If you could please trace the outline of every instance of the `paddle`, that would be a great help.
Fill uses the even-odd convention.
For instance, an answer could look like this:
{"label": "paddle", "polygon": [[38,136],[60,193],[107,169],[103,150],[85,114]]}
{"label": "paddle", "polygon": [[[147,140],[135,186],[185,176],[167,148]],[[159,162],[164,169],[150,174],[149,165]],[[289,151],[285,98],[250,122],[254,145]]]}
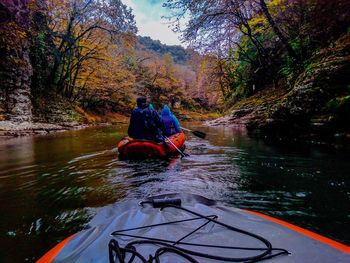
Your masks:
{"label": "paddle", "polygon": [[206,133],[199,131],[194,131],[186,128],[180,127],[182,129],[186,131],[188,131],[192,133],[194,135],[200,138],[205,139],[206,135]]}
{"label": "paddle", "polygon": [[165,139],[169,142],[170,142],[171,145],[180,153],[182,157],[186,157],[190,155],[186,154],[179,149],[168,137],[164,136],[163,135],[163,139]]}

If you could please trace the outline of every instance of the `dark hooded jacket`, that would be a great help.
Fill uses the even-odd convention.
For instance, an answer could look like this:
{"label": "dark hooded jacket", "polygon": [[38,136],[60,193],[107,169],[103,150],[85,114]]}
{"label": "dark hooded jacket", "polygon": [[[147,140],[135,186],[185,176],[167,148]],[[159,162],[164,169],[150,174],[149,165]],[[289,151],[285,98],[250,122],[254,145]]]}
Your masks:
{"label": "dark hooded jacket", "polygon": [[138,108],[134,109],[131,115],[130,122],[128,130],[128,135],[135,139],[139,139],[152,140],[158,142],[163,141],[163,137],[164,127],[160,117],[156,111],[150,108],[146,102],[146,98],[142,97],[138,98],[137,102]]}
{"label": "dark hooded jacket", "polygon": [[171,112],[168,106],[169,105],[165,105],[162,110],[161,115],[165,130],[166,136],[170,136],[176,133],[179,133],[180,131],[180,126],[178,121],[176,117]]}

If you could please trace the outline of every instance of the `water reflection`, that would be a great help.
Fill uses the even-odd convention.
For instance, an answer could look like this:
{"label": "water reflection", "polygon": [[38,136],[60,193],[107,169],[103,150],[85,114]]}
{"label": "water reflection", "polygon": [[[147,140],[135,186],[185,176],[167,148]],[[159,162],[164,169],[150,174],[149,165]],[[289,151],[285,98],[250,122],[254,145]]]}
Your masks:
{"label": "water reflection", "polygon": [[48,136],[19,138],[0,142],[0,211],[3,216],[0,219],[0,261],[20,262],[25,260],[32,261],[58,241],[86,226],[91,217],[103,206],[122,200],[134,198],[142,199],[148,196],[175,192],[199,194],[209,198],[240,207],[268,213],[293,222],[344,242],[350,242],[348,221],[350,208],[349,180],[348,175],[350,153],[322,149],[298,144],[278,145],[248,138],[244,130],[238,129],[201,127],[192,124],[187,127],[207,132],[207,141],[189,135],[189,139],[186,143],[189,157],[182,159],[176,157],[168,160],[122,161],[118,159],[116,144],[125,134],[126,126],[118,126],[86,129]]}

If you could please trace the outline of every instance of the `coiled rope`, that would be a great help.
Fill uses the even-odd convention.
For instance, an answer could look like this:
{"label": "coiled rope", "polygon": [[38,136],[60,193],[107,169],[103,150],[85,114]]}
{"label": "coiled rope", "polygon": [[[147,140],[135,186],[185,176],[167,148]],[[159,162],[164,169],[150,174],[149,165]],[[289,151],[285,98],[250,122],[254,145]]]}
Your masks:
{"label": "coiled rope", "polygon": [[[229,225],[218,221],[216,215],[212,215],[206,216],[178,205],[170,204],[166,204],[159,209],[171,208],[178,209],[195,216],[196,217],[162,223],[115,231],[110,235],[115,236],[123,236],[135,238],[135,240],[128,243],[124,247],[120,247],[119,243],[114,239],[110,240],[109,245],[109,257],[110,263],[114,263],[118,262],[123,263],[132,263],[137,258],[143,263],[160,263],[160,257],[166,253],[176,254],[191,263],[198,263],[196,257],[228,262],[256,262],[273,258],[274,257],[285,254],[290,254],[287,250],[280,248],[273,248],[271,243],[263,237],[258,235]],[[237,232],[251,237],[260,241],[265,246],[261,248],[213,245],[186,242],[181,241],[195,233],[209,223],[213,223],[223,227],[230,231]],[[207,221],[177,241],[129,234],[125,233],[134,230],[155,227],[202,219]],[[245,257],[226,257],[204,253],[180,247],[179,245],[188,246],[235,250],[241,250],[260,251],[257,255]],[[148,260],[135,249],[137,245],[149,244],[160,246],[162,246],[155,251],[154,255],[149,255]],[[152,203],[152,200],[139,203],[142,205],[146,203]]]}

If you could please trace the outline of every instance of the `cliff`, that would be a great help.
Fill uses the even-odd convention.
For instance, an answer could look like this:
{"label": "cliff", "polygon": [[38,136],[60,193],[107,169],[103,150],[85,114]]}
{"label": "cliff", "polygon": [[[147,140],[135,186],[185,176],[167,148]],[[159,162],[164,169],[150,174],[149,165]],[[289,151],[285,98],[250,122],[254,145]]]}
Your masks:
{"label": "cliff", "polygon": [[23,0],[21,1],[6,1],[6,5],[1,3],[0,7],[0,11],[2,15],[0,26],[0,86],[0,120],[7,120],[17,122],[31,122],[32,118],[32,107],[30,95],[31,93],[30,87],[33,70],[30,62],[29,55],[31,44],[29,31],[30,27],[30,11],[28,8],[28,1]]}

